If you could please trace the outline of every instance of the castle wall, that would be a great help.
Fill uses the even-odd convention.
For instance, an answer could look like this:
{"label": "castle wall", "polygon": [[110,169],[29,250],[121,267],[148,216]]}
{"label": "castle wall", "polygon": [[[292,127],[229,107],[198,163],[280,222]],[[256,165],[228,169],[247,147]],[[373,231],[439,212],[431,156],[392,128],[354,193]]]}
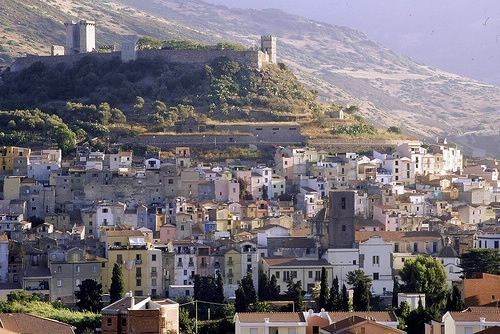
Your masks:
{"label": "castle wall", "polygon": [[[166,62],[175,63],[190,64],[196,66],[203,66],[210,63],[217,58],[224,57],[253,68],[261,68],[264,63],[268,62],[268,56],[264,53],[260,51],[213,50],[145,50],[137,51],[136,55],[137,59],[152,59],[161,58]],[[48,66],[53,66],[60,63],[68,65],[73,65],[84,57],[90,56],[102,60],[109,60],[115,57],[121,58],[121,52],[113,52],[111,53],[84,53],[60,56],[29,56],[17,59],[11,66],[11,71],[17,72],[27,68],[37,62],[40,62]]]}

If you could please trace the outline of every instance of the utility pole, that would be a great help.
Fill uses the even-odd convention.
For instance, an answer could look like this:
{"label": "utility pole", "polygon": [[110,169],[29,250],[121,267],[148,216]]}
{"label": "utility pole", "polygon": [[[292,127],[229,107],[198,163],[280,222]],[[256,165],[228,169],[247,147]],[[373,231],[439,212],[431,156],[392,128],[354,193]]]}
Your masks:
{"label": "utility pole", "polygon": [[197,309],[198,300],[195,300],[195,333],[198,334],[198,307]]}

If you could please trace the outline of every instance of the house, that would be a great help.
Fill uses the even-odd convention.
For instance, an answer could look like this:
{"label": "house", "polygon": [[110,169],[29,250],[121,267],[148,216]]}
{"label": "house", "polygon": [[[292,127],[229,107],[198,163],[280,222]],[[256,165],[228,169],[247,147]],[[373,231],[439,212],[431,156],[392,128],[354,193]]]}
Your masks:
{"label": "house", "polygon": [[70,325],[54,320],[30,314],[20,313],[0,313],[0,333],[11,334],[74,334],[74,327]]}
{"label": "house", "polygon": [[76,304],[75,292],[79,290],[79,286],[84,280],[91,279],[99,283],[101,282],[101,267],[106,261],[106,259],[87,254],[83,249],[77,248],[73,248],[66,251],[60,248],[50,250],[48,258],[50,271],[52,275],[50,285],[50,301],[60,301],[66,304]]}
{"label": "house", "polygon": [[103,334],[124,334],[147,333],[167,334],[172,333],[179,333],[179,304],[169,299],[153,300],[149,297],[133,296],[130,291],[125,297],[115,302],[102,309],[101,329]]}
{"label": "house", "polygon": [[115,262],[123,267],[124,289],[128,291],[134,291],[134,295],[138,296],[149,295],[153,296],[162,295],[164,290],[162,279],[158,277],[163,270],[161,254],[161,250],[154,248],[152,244],[141,231],[135,230],[109,230],[104,236],[106,247],[106,256],[108,260],[101,269],[103,290],[108,291],[111,285],[112,271]]}
{"label": "house", "polygon": [[382,334],[403,334],[407,332],[381,324],[371,319],[367,319],[354,315],[347,318],[329,325],[320,329],[319,332],[321,334],[350,334],[359,333]]}
{"label": "house", "polygon": [[302,312],[253,312],[251,313],[236,313],[234,317],[235,327],[235,334],[276,334],[285,333],[306,334],[307,327],[307,323]]}
{"label": "house", "polygon": [[485,273],[481,273],[472,278],[465,278],[463,282],[463,293],[465,305],[470,307],[475,306],[497,306],[500,301],[500,275],[496,275]]}
{"label": "house", "polygon": [[391,243],[385,242],[380,236],[373,236],[369,239],[359,243],[359,253],[360,257],[359,264],[359,268],[365,272],[365,274],[372,278],[372,292],[376,295],[387,295],[393,290],[393,280],[391,262],[391,254],[393,250]]}
{"label": "house", "polygon": [[472,334],[484,330],[489,327],[500,326],[500,309],[497,307],[470,307],[462,312],[446,312],[442,318],[442,322],[444,325],[444,334]]}
{"label": "house", "polygon": [[[261,334],[272,334],[293,333],[302,334],[333,333],[344,333],[348,334],[355,333],[377,334],[390,333],[405,333],[397,330],[398,320],[393,311],[383,311],[377,312],[373,311],[361,312],[326,312],[323,310],[317,313],[310,310],[305,312],[270,312],[236,313],[234,318],[236,334],[248,334],[252,333]],[[353,316],[357,320],[353,323]]]}
{"label": "house", "polygon": [[261,259],[261,269],[268,277],[275,276],[277,280],[278,287],[281,293],[287,291],[287,284],[289,281],[294,279],[301,282],[303,290],[310,294],[317,283],[321,282],[321,276],[322,268],[326,269],[328,280],[333,280],[333,267],[327,260],[323,259],[297,258],[273,257],[269,257]]}

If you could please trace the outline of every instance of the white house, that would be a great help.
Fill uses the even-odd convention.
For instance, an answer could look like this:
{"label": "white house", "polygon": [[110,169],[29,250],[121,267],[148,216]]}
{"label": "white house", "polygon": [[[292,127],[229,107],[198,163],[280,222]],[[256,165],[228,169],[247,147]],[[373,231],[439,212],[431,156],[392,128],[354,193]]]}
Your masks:
{"label": "white house", "polygon": [[379,295],[385,295],[392,291],[393,287],[393,282],[391,262],[391,254],[393,250],[392,244],[385,242],[380,236],[371,236],[368,240],[359,243],[359,253],[360,259],[359,264],[359,268],[365,272],[365,274],[372,278],[372,293]]}
{"label": "white house", "polygon": [[500,241],[500,234],[496,233],[483,233],[477,235],[477,240],[476,238],[475,243],[474,247],[476,248],[489,249],[499,249]]}
{"label": "white house", "polygon": [[448,312],[443,315],[442,320],[444,327],[444,334],[473,334],[489,327],[500,326],[500,309],[495,307],[471,307],[466,310],[461,312]]}

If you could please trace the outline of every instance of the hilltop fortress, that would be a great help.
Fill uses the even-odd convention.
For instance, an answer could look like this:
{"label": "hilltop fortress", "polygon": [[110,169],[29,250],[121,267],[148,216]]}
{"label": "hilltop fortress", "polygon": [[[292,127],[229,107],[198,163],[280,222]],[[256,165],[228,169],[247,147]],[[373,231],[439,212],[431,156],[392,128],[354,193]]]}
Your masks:
{"label": "hilltop fortress", "polygon": [[122,43],[120,50],[118,51],[113,50],[107,53],[100,53],[96,51],[96,41],[95,37],[96,25],[95,21],[90,21],[82,20],[78,22],[69,22],[65,23],[66,31],[66,42],[64,46],[54,45],[51,48],[51,55],[44,56],[36,55],[30,55],[21,58],[17,58],[10,68],[12,72],[20,71],[38,62],[48,65],[55,65],[61,63],[68,65],[72,65],[84,57],[89,56],[104,60],[109,60],[115,58],[119,58],[124,62],[132,61],[138,59],[152,59],[159,58],[163,59],[167,62],[189,64],[196,66],[203,66],[210,63],[215,59],[220,57],[224,57],[243,64],[250,67],[260,69],[264,63],[277,63],[276,41],[276,37],[268,35],[261,36],[261,45],[259,50],[247,50],[243,51],[233,50],[137,50],[137,46],[135,41]]}

